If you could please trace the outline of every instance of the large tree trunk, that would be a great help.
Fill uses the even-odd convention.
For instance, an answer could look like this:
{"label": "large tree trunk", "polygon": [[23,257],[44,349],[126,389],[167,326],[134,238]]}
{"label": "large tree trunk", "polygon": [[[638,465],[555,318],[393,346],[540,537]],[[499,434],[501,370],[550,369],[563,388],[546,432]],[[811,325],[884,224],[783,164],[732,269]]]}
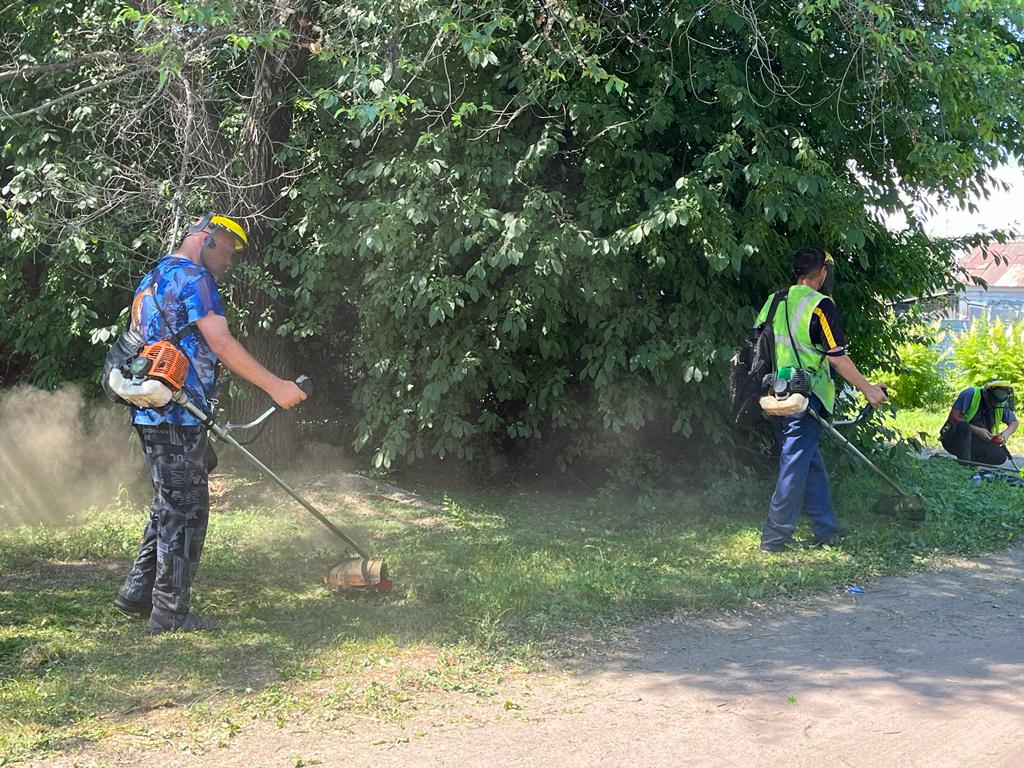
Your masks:
{"label": "large tree trunk", "polygon": [[[290,137],[293,115],[292,92],[305,74],[308,58],[312,24],[310,18],[312,3],[293,0],[277,0],[274,11],[280,23],[292,30],[288,49],[269,52],[261,48],[256,51],[256,73],[251,104],[243,132],[243,155],[247,174],[238,188],[240,195],[232,207],[247,220],[252,256],[258,260],[271,241],[273,234],[271,223],[284,217],[285,200],[281,195],[284,181],[283,170],[275,159],[276,150]],[[276,334],[275,329],[281,318],[273,314],[273,321],[267,329],[252,325],[244,342],[249,351],[264,365],[280,376],[293,378],[298,374],[292,367],[292,341]],[[297,434],[295,417],[272,419],[254,446],[269,463],[286,461],[296,456]],[[246,287],[240,292],[244,303],[250,307],[250,320],[259,319],[270,307],[270,299],[258,288]],[[234,403],[239,417],[248,417],[266,409],[267,395],[258,391]]]}

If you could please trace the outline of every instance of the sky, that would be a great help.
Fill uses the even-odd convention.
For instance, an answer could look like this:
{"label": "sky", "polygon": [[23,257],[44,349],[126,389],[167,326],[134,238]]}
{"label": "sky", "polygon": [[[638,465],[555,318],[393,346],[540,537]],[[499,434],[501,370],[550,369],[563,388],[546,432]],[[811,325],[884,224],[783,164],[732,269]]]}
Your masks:
{"label": "sky", "polygon": [[[1000,228],[1024,230],[1024,170],[1019,162],[1014,165],[1003,166],[993,174],[999,179],[1010,185],[1010,190],[993,192],[989,199],[978,202],[979,211],[974,213],[956,208],[937,208],[933,214],[924,213],[924,206],[919,204],[917,208],[925,218],[925,229],[931,235],[944,237],[965,235],[994,228]],[[888,218],[887,226],[892,230],[898,231],[906,227],[906,218],[901,215]],[[1024,239],[1024,231],[1017,234],[1017,239]]]}

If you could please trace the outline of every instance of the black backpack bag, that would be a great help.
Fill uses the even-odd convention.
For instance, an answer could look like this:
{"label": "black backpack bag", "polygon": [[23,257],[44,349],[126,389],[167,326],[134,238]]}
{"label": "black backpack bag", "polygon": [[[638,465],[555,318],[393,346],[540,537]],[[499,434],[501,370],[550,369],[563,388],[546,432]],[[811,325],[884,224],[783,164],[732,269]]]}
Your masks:
{"label": "black backpack bag", "polygon": [[775,294],[764,322],[749,330],[744,344],[735,352],[730,362],[730,380],[729,389],[732,421],[738,427],[751,428],[763,422],[764,418],[759,401],[764,391],[765,377],[775,373],[775,341],[773,321],[778,305],[788,294],[788,288]]}

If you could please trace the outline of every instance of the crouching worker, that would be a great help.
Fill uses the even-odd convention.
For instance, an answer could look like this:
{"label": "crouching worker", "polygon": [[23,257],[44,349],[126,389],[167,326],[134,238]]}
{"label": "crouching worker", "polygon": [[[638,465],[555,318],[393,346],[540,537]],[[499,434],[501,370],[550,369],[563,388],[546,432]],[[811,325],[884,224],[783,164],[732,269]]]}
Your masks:
{"label": "crouching worker", "polygon": [[[178,403],[162,399],[159,404],[135,401],[131,417],[138,433],[155,493],[138,555],[113,604],[121,610],[148,618],[148,634],[215,629],[214,622],[190,612],[190,587],[197,573],[206,533],[209,513],[208,475],[215,464],[205,427]],[[162,258],[140,282],[132,304],[131,327],[148,345],[169,339],[188,360],[188,370],[182,388],[192,403],[209,414],[212,394],[216,391],[216,366],[218,359],[234,372],[267,393],[282,408],[294,407],[307,396],[294,382],[277,377],[255,360],[229,332],[216,282],[247,247],[247,234],[239,224],[228,217],[208,214],[191,227],[177,251]]]}
{"label": "crouching worker", "polygon": [[995,465],[1004,464],[1009,454],[1005,444],[1020,425],[1012,408],[1012,390],[1009,380],[995,380],[983,385],[966,388],[958,395],[940,432],[940,440],[944,448],[960,460]]}
{"label": "crouching worker", "polygon": [[[847,354],[844,336],[834,302],[822,289],[835,267],[831,258],[820,248],[803,248],[793,255],[791,263],[796,283],[788,289],[769,297],[760,313],[757,323],[772,322],[775,341],[776,370],[804,370],[810,375],[810,393],[807,406],[827,420],[833,411],[836,391],[831,369],[835,370],[865,395],[869,403],[876,407],[887,399],[881,386],[867,381]],[[815,543],[833,542],[842,532],[833,507],[825,464],[818,443],[822,427],[812,415],[805,411],[793,415],[769,417],[780,449],[780,460],[776,488],[762,529],[761,550],[778,553],[794,545],[792,537],[802,508],[809,514]]]}

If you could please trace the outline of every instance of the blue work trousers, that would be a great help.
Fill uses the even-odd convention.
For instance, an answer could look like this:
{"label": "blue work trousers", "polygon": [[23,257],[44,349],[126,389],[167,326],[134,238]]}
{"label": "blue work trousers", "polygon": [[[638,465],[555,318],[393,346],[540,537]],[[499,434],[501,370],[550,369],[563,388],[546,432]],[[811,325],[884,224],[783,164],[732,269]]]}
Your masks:
{"label": "blue work trousers", "polygon": [[[818,443],[823,428],[808,412],[798,416],[770,418],[780,451],[779,469],[776,486],[763,527],[761,546],[768,548],[781,547],[791,543],[801,509],[805,509],[811,520],[812,533],[817,540],[827,541],[840,532],[840,526],[832,505],[826,468]],[[812,397],[809,408],[814,408],[817,413],[828,418],[823,406],[817,398]]]}

